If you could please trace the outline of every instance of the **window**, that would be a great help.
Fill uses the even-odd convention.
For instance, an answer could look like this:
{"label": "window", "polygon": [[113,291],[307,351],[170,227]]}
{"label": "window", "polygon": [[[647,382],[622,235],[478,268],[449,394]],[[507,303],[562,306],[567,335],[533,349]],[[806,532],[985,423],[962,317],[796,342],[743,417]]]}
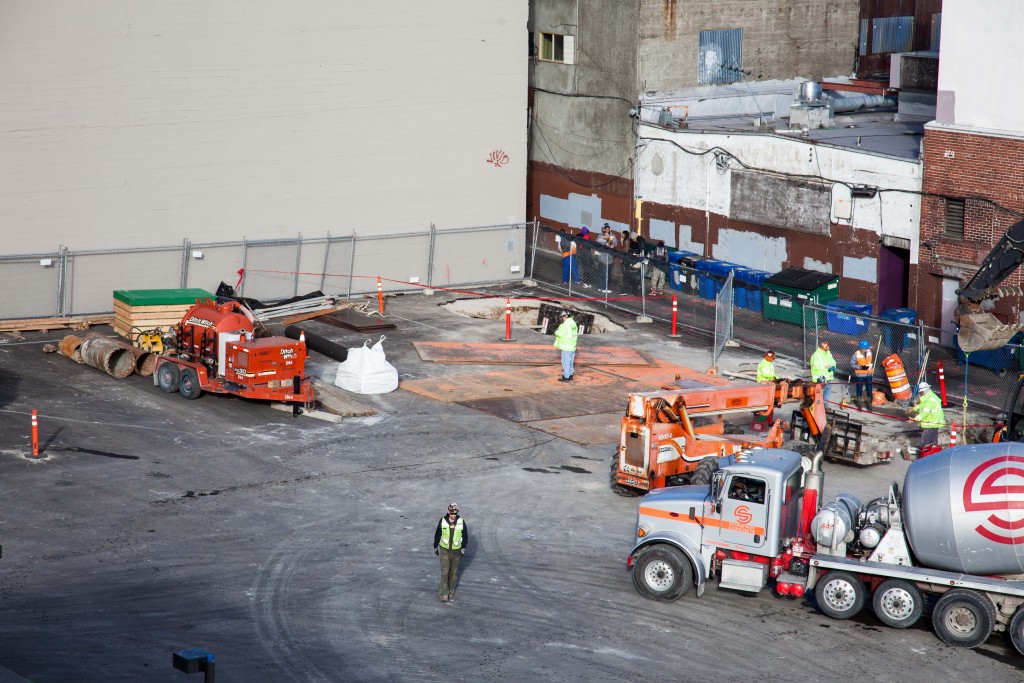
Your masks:
{"label": "window", "polygon": [[758,504],[764,504],[765,494],[765,482],[745,476],[735,476],[731,482],[728,497],[731,499],[745,501]]}
{"label": "window", "polygon": [[704,84],[736,82],[742,80],[742,29],[722,29],[716,30],[701,31],[699,35],[698,82]]}
{"label": "window", "polygon": [[575,36],[549,33],[540,33],[539,59],[543,61],[558,62],[568,64],[574,64],[574,46]]}
{"label": "window", "polygon": [[945,219],[943,236],[951,238],[964,239],[964,225],[965,203],[963,199],[945,199]]}
{"label": "window", "polygon": [[883,53],[906,52],[912,50],[913,40],[913,16],[892,17],[878,18],[872,20],[872,46],[871,53],[876,54]]}

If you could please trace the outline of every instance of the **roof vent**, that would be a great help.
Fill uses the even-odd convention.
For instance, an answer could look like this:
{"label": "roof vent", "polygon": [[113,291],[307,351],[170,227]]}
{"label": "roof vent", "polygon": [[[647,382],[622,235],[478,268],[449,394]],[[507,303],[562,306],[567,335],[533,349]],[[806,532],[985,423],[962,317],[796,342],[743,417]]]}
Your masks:
{"label": "roof vent", "polygon": [[798,95],[798,101],[803,104],[812,105],[824,105],[822,94],[822,87],[818,82],[809,80],[802,83]]}

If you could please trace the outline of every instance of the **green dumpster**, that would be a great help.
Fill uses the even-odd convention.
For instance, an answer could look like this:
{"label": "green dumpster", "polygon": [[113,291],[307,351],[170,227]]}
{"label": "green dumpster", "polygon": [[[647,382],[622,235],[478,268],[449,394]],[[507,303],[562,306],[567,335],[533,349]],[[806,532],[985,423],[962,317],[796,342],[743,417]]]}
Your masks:
{"label": "green dumpster", "polygon": [[[775,274],[764,281],[762,294],[763,300],[763,317],[767,320],[775,320],[800,325],[804,324],[803,304],[808,303],[824,304],[838,299],[839,292],[838,288],[839,276],[805,269],[792,267]],[[807,323],[816,327],[826,324],[827,317],[824,312],[820,312]]]}

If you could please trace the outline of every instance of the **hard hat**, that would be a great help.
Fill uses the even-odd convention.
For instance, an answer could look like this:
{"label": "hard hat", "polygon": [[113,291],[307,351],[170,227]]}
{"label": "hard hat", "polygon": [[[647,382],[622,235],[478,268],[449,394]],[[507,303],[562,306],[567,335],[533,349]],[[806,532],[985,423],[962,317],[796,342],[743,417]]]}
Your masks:
{"label": "hard hat", "polygon": [[823,350],[829,350],[830,346],[829,342],[827,341],[821,341],[819,345],[819,347]]}
{"label": "hard hat", "polygon": [[859,348],[864,349],[869,349],[870,347],[870,343],[866,340],[861,340],[859,343]]}
{"label": "hard hat", "polygon": [[931,389],[930,384],[926,382],[922,381],[923,382],[920,382],[918,386],[918,390],[921,392],[927,391]]}
{"label": "hard hat", "polygon": [[448,513],[451,514],[455,514],[459,512],[459,507],[457,503],[453,502],[448,506]]}
{"label": "hard hat", "polygon": [[560,311],[560,316],[563,317],[568,317],[570,314],[568,310],[563,309],[563,310]]}
{"label": "hard hat", "polygon": [[772,351],[767,351],[763,357],[770,360],[775,358],[775,353]]}

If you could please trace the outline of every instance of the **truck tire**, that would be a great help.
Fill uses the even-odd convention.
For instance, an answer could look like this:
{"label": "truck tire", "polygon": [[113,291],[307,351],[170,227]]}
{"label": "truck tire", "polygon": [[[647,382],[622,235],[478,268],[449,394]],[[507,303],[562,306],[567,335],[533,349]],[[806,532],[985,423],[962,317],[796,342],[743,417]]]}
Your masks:
{"label": "truck tire", "polygon": [[693,584],[693,573],[688,558],[677,548],[663,544],[659,544],[642,549],[632,567],[632,576],[634,584],[640,594],[649,599],[664,602],[675,601],[684,595]]}
{"label": "truck tire", "polygon": [[645,494],[646,492],[635,488],[622,485],[616,481],[616,475],[618,471],[618,449],[613,454],[610,469],[610,486],[613,492],[624,497],[637,497]]}
{"label": "truck tire", "polygon": [[849,572],[832,570],[826,573],[817,583],[815,589],[815,594],[818,606],[826,615],[834,619],[849,619],[858,614],[863,608],[866,598],[866,590],[862,581]]}
{"label": "truck tire", "polygon": [[1012,643],[1019,653],[1024,655],[1024,606],[1020,606],[1017,610],[1009,625],[1008,632]]}
{"label": "truck tire", "polygon": [[181,395],[188,400],[193,400],[198,398],[202,392],[197,372],[192,368],[185,367],[180,374],[180,381],[179,386]]}
{"label": "truck tire", "polygon": [[709,456],[702,459],[691,475],[689,483],[693,485],[709,485],[714,474],[719,468],[719,464],[717,456]]}
{"label": "truck tire", "polygon": [[876,616],[886,625],[893,628],[907,628],[914,625],[921,617],[923,610],[923,597],[921,591],[914,585],[906,581],[895,579],[891,579],[882,583],[875,591],[873,595],[873,606]]}
{"label": "truck tire", "polygon": [[177,392],[179,388],[180,376],[178,367],[174,363],[166,362],[161,364],[157,372],[157,376],[158,384],[163,391],[169,393]]}
{"label": "truck tire", "polygon": [[949,645],[973,649],[987,640],[995,623],[995,607],[987,597],[977,592],[965,589],[952,589],[944,594],[937,603],[933,611],[932,619],[934,630],[941,640]]}

